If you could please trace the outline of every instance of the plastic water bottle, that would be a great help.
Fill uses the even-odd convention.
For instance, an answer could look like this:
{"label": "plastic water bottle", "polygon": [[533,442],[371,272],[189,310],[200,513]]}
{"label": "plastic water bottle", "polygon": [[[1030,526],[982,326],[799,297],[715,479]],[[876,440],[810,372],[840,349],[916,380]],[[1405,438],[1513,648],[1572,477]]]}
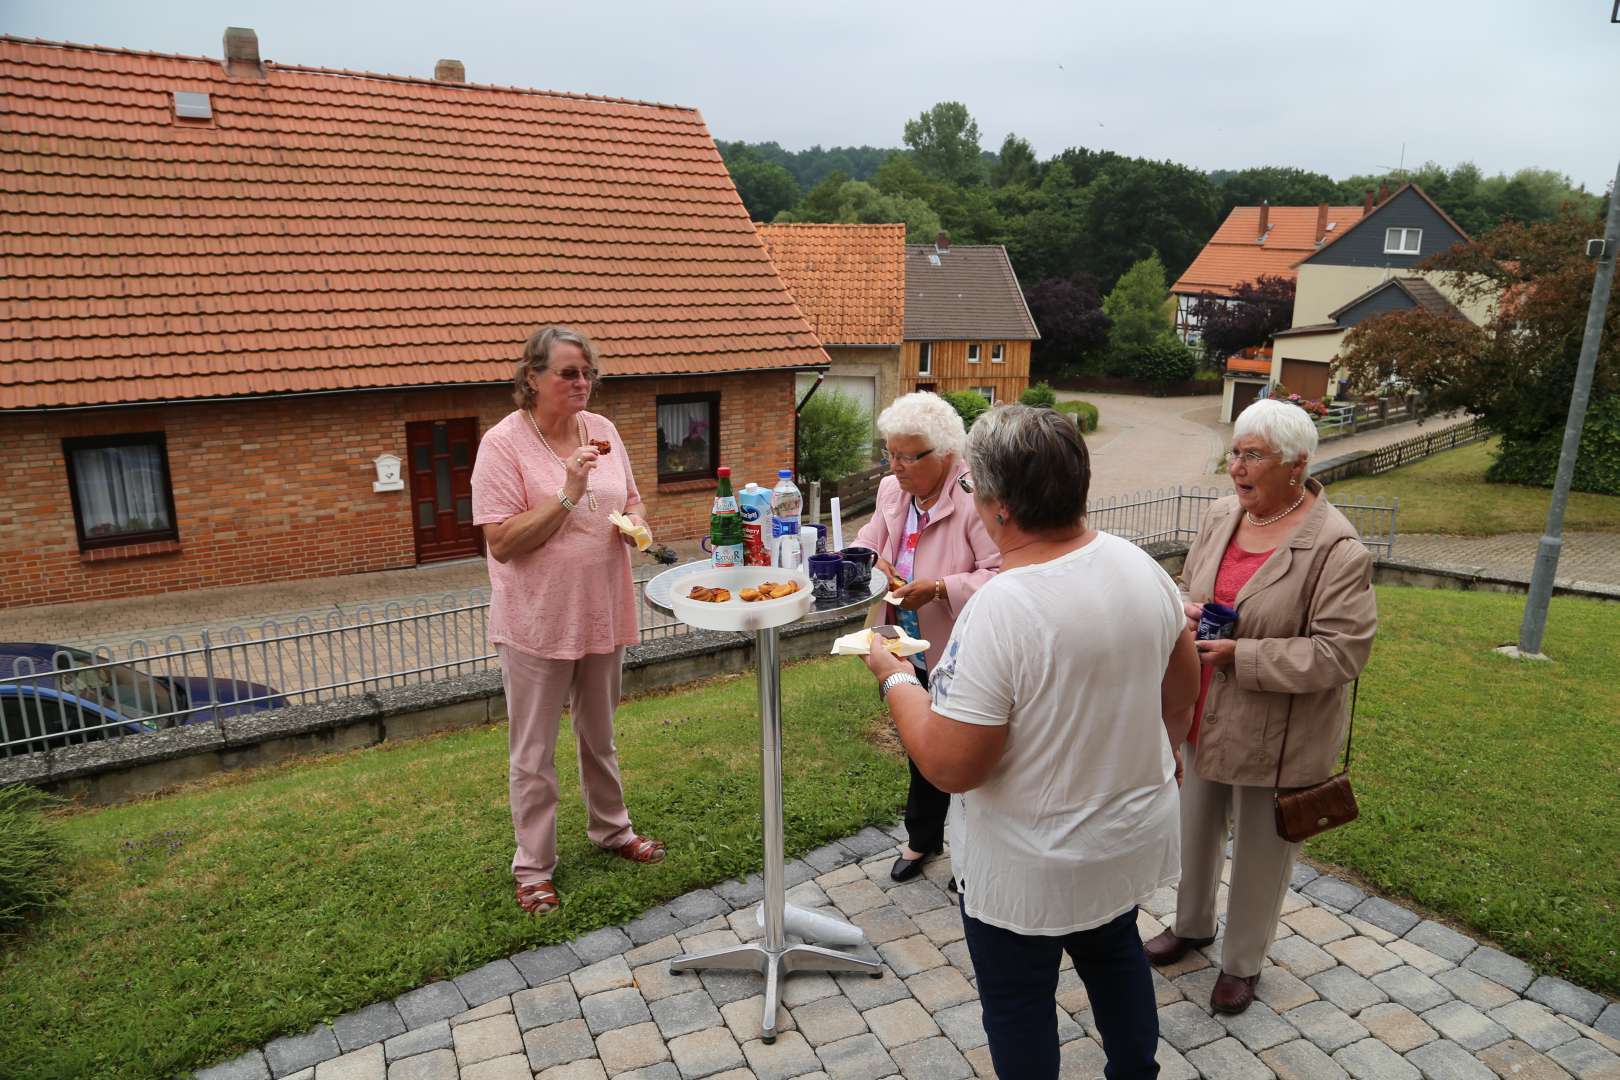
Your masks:
{"label": "plastic water bottle", "polygon": [[771,492],[754,483],[748,483],[738,497],[742,524],[745,565],[772,566],[772,554],[771,545],[767,543],[771,505]]}
{"label": "plastic water bottle", "polygon": [[778,473],[778,481],[771,493],[771,546],[773,551],[783,536],[798,537],[802,507],[802,496],[792,479],[792,469],[780,469]]}
{"label": "plastic water bottle", "polygon": [[711,513],[710,539],[712,562],[715,567],[734,567],[743,565],[744,556],[742,526],[737,499],[733,493],[731,481],[731,471],[729,467],[719,467],[718,472],[718,486]]}

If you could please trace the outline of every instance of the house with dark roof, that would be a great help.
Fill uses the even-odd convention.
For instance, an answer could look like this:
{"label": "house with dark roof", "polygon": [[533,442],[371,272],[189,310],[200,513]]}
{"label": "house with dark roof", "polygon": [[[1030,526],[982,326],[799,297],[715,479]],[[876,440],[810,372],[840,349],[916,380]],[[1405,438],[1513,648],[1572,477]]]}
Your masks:
{"label": "house with dark roof", "polygon": [[10,461],[0,513],[0,607],[397,568],[479,553],[482,538],[471,523],[470,477],[481,433],[509,413],[515,360],[535,327],[566,323],[595,338],[604,380],[591,405],[619,426],[656,535],[679,539],[703,533],[718,464],[761,479],[794,460],[796,378],[829,360],[778,273],[735,191],[702,116],[692,108],[467,82],[458,62],[441,62],[431,80],[264,62],[252,31],[231,30],[221,60],[0,37],[0,161],[0,417]]}
{"label": "house with dark roof", "polygon": [[905,224],[755,224],[782,279],[826,351],[830,367],[823,373],[799,373],[799,399],[813,393],[842,393],[863,406],[873,418],[897,396],[905,307]]}
{"label": "house with dark roof", "polygon": [[1307,398],[1319,399],[1339,392],[1340,384],[1335,366],[1345,333],[1357,322],[1383,312],[1421,307],[1482,324],[1491,316],[1488,301],[1465,302],[1452,293],[1444,275],[1415,269],[1428,258],[1470,238],[1418,185],[1408,183],[1380,200],[1333,244],[1300,260],[1296,267],[1296,295],[1293,326],[1274,336],[1271,381]]}
{"label": "house with dark roof", "polygon": [[945,393],[968,390],[982,395],[990,402],[1015,402],[1029,385],[1031,346],[1040,336],[1003,245],[952,246],[942,231],[935,244],[906,246],[904,341],[901,355],[900,392],[921,390]]}

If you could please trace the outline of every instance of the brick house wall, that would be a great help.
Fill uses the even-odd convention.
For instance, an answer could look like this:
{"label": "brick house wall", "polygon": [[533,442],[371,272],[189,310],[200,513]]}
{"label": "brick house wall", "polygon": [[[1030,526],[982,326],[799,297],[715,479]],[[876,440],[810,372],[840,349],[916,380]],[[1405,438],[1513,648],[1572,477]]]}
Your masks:
{"label": "brick house wall", "polygon": [[[481,433],[512,411],[509,386],[482,386],[6,415],[7,478],[0,506],[0,608],[112,598],[200,588],[367,572],[416,565],[409,492],[372,492],[375,457],[386,452],[406,457],[405,426],[408,422],[476,417]],[[612,418],[626,442],[654,535],[665,541],[690,539],[706,531],[712,479],[661,488],[656,481],[656,398],[662,394],[720,390],[721,463],[733,466],[740,483],[774,476],[775,469],[794,463],[793,371],[753,374],[610,380],[593,399],[591,409]],[[81,552],[75,528],[62,439],[163,431],[179,541]]]}

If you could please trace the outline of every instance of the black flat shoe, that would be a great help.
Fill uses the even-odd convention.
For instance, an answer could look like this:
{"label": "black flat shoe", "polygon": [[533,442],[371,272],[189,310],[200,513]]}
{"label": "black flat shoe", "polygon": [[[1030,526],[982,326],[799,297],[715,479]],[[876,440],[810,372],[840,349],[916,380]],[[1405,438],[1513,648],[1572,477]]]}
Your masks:
{"label": "black flat shoe", "polygon": [[890,871],[890,878],[896,882],[904,882],[910,880],[921,873],[923,863],[931,856],[942,853],[938,850],[924,853],[916,859],[907,859],[902,856],[897,858]]}

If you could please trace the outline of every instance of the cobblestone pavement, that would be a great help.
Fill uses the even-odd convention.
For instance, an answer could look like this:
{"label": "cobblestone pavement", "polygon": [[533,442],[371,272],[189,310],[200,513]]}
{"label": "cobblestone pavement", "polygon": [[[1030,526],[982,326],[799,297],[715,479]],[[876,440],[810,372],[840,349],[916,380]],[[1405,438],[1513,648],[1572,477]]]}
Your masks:
{"label": "cobblestone pavement", "polygon": [[[1466,537],[1426,534],[1399,534],[1395,550],[1399,559],[1467,569],[1480,574],[1529,580],[1540,538],[1540,533],[1511,533],[1488,537]],[[1620,585],[1620,533],[1575,532],[1565,534],[1559,561],[1557,580],[1561,584],[1593,583],[1607,585]]]}
{"label": "cobblestone pavement", "polygon": [[[621,927],[598,930],[567,944],[531,950],[365,1008],[199,1073],[200,1080],[598,1080],[737,1080],[800,1077],[822,1080],[943,1080],[993,1076],[960,918],[941,858],[927,865],[925,877],[895,887],[887,875],[900,829],[869,829],[788,864],[789,900],[807,907],[831,907],[864,928],[871,944],[858,951],[883,963],[882,978],[804,973],[786,980],[776,1043],[759,1039],[760,981],[753,973],[670,974],[667,960],[682,951],[721,947],[760,937],[753,910],[762,890],[757,877],[690,892]],[[1297,869],[1254,1006],[1237,1018],[1212,1014],[1208,1007],[1221,941],[1153,974],[1159,1002],[1161,1080],[1280,1078],[1284,1080],[1491,1080],[1498,1077],[1620,1079],[1620,1005],[1559,979],[1536,975],[1525,963],[1303,864]],[[1100,1077],[1105,1062],[1084,989],[1065,960],[1056,1003],[1064,1077]],[[1144,938],[1157,934],[1175,908],[1174,890],[1157,892],[1138,918]]]}

